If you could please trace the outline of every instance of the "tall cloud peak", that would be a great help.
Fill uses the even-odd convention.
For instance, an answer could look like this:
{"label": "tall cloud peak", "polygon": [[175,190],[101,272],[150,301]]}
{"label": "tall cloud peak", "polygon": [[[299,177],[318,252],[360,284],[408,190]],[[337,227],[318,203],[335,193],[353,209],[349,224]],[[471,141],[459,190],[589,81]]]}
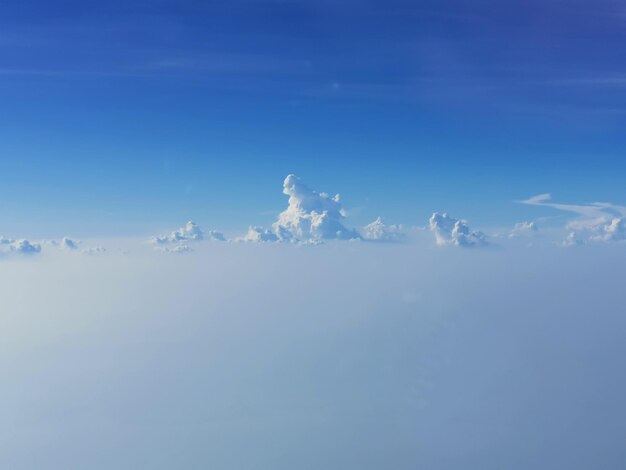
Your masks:
{"label": "tall cloud peak", "polygon": [[446,213],[442,213],[434,212],[429,220],[429,229],[435,234],[437,246],[442,246],[451,245],[465,247],[472,247],[486,245],[487,241],[485,235],[481,232],[471,230],[466,221],[451,217]]}
{"label": "tall cloud peak", "polygon": [[283,185],[283,194],[289,196],[287,209],[280,213],[278,219],[273,225],[273,231],[280,240],[308,242],[335,239],[348,239],[359,238],[358,232],[347,228],[343,224],[345,213],[340,202],[339,194],[331,197],[328,193],[313,191],[296,175],[290,174],[285,179]]}

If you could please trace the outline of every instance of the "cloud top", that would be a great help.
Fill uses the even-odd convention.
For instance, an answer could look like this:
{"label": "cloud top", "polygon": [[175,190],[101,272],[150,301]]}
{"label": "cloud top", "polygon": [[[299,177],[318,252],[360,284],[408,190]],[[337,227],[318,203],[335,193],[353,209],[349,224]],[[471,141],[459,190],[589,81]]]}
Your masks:
{"label": "cloud top", "polygon": [[282,241],[309,244],[321,243],[325,240],[345,240],[361,238],[357,232],[344,226],[345,212],[342,207],[339,194],[332,196],[324,192],[318,192],[310,188],[296,175],[290,174],[285,179],[283,183],[283,194],[288,196],[288,207],[279,214],[277,221],[273,223],[271,229],[267,229],[260,227],[250,226],[245,236],[236,239],[240,241],[265,242]]}
{"label": "cloud top", "polygon": [[396,241],[400,239],[404,236],[401,225],[386,225],[383,221],[381,217],[379,217],[371,223],[362,228],[361,234],[362,238],[371,241]]}
{"label": "cloud top", "polygon": [[429,228],[435,235],[437,246],[445,246],[450,245],[464,247],[474,247],[487,245],[487,241],[485,235],[481,232],[471,230],[466,221],[451,217],[446,213],[442,213],[434,212],[429,220]]}
{"label": "cloud top", "polygon": [[0,237],[0,253],[6,253],[4,254],[12,253],[28,255],[36,254],[41,252],[41,245],[36,243],[32,243],[25,239],[16,240]]}
{"label": "cloud top", "polygon": [[176,243],[190,241],[198,241],[204,238],[203,232],[197,224],[190,220],[186,225],[172,232],[168,235],[159,235],[152,238],[152,241],[157,244]]}
{"label": "cloud top", "polygon": [[532,222],[524,221],[515,224],[513,228],[508,235],[508,238],[513,238],[528,237],[533,236],[537,234],[539,230],[538,226],[536,222]]}
{"label": "cloud top", "polygon": [[339,194],[332,196],[323,192],[319,193],[311,189],[296,175],[290,174],[285,179],[283,185],[283,194],[289,196],[287,209],[280,213],[278,219],[273,226],[274,232],[279,239],[287,241],[317,241],[335,239],[351,239],[360,237],[356,231],[346,228],[343,224],[345,213],[342,208]]}

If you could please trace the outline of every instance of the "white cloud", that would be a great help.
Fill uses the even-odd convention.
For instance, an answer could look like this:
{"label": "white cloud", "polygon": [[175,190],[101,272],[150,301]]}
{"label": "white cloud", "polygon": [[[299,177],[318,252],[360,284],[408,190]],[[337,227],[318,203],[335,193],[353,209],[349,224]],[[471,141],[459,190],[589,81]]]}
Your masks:
{"label": "white cloud", "polygon": [[396,241],[400,239],[404,236],[401,225],[387,225],[382,221],[381,217],[379,217],[371,223],[362,228],[361,235],[363,239],[373,241]]}
{"label": "white cloud", "polygon": [[36,254],[41,252],[41,245],[36,243],[32,243],[25,239],[16,240],[0,237],[0,252],[5,253],[13,253],[30,255],[31,254]]}
{"label": "white cloud", "polygon": [[186,253],[194,251],[190,246],[185,243],[180,243],[170,246],[159,246],[155,248],[158,251],[166,253]]}
{"label": "white cloud", "polygon": [[49,240],[42,241],[42,245],[49,246],[69,252],[77,252],[90,255],[102,254],[106,252],[106,248],[99,246],[89,246],[83,247],[83,242],[78,240],[71,239],[67,237],[63,237],[62,239],[58,240],[53,239]]}
{"label": "white cloud", "polygon": [[610,241],[622,241],[626,240],[626,219],[617,217],[612,219],[607,223],[600,224],[593,229],[596,233],[591,236],[591,240]]}
{"label": "white cloud", "polygon": [[82,250],[81,252],[88,255],[96,255],[105,253],[107,251],[105,247],[99,246],[95,246],[93,247],[89,247]]}
{"label": "white cloud", "polygon": [[525,221],[525,222],[516,223],[512,230],[508,233],[508,238],[514,238],[534,236],[538,233],[539,229],[535,222],[529,222]]}
{"label": "white cloud", "polygon": [[66,237],[63,237],[60,243],[60,246],[65,249],[72,250],[77,250],[79,247],[80,242],[77,242],[73,240]]}
{"label": "white cloud", "polygon": [[237,239],[237,241],[252,242],[274,242],[279,240],[278,236],[273,232],[268,230],[261,227],[256,227],[250,226],[247,232],[244,236]]}
{"label": "white cloud", "polygon": [[[568,222],[566,228],[571,232],[568,238],[574,234],[577,240],[586,239],[590,241],[601,241],[605,242],[622,241],[626,239],[625,226],[624,221],[626,217],[626,207],[608,203],[602,203],[598,202],[578,205],[571,204],[551,203],[551,194],[542,194],[519,202],[530,205],[548,207],[576,214],[579,216]],[[567,240],[563,243],[569,243]]]}
{"label": "white cloud", "polygon": [[583,241],[579,239],[576,233],[577,232],[570,232],[563,242],[561,242],[561,245],[567,247],[578,246],[583,244]]}
{"label": "white cloud", "polygon": [[190,221],[183,227],[182,227],[168,235],[160,235],[156,236],[151,239],[152,243],[160,244],[177,243],[191,241],[198,241],[203,239],[204,235],[199,226],[192,221]]}
{"label": "white cloud", "polygon": [[434,212],[429,220],[429,228],[435,235],[437,245],[442,246],[450,245],[466,247],[482,246],[487,244],[486,237],[482,232],[476,231],[472,231],[468,226],[466,221],[453,218],[446,213],[440,213]]}
{"label": "white cloud", "polygon": [[223,233],[215,230],[211,230],[206,233],[206,237],[208,240],[221,241],[226,241],[226,239]]}
{"label": "white cloud", "polygon": [[305,244],[318,244],[326,240],[338,239],[347,240],[360,238],[359,234],[354,230],[346,228],[343,224],[345,213],[340,202],[340,195],[331,196],[323,192],[319,193],[305,185],[297,175],[289,174],[283,182],[283,194],[289,196],[287,209],[280,213],[278,219],[272,226],[271,230],[253,226],[249,227],[247,234],[242,237],[238,237],[236,241],[263,242],[284,241]]}
{"label": "white cloud", "polygon": [[345,217],[345,213],[342,208],[339,194],[331,197],[328,193],[319,193],[311,189],[296,176],[291,174],[285,178],[283,186],[283,194],[289,195],[288,208],[280,214],[278,220],[273,225],[273,231],[279,239],[287,241],[317,241],[333,239],[350,239],[359,238],[358,232],[345,227],[342,222]]}
{"label": "white cloud", "polygon": [[626,276],[626,251],[616,244],[564,251],[546,244],[530,251],[513,242],[501,250],[434,250],[428,240],[417,236],[411,244],[329,243],[310,251],[278,243],[258,249],[235,243],[204,243],[193,256],[158,256],[142,240],[108,241],[112,246],[145,248],[135,256],[107,256],[87,262],[79,256],[38,256],[28,262],[0,262],[0,366],[1,386],[0,469],[79,468],[102,470],[133,468],[285,469],[306,468],[378,470],[391,460],[397,469],[498,469],[507,461],[507,470],[620,468],[623,461],[626,376],[620,372],[626,352],[622,283]]}
{"label": "white cloud", "polygon": [[551,199],[552,198],[551,194],[547,193],[543,193],[532,197],[522,201],[519,201],[522,203],[532,205],[539,205],[546,201]]}
{"label": "white cloud", "polygon": [[222,233],[214,230],[207,231],[206,235],[199,226],[193,221],[189,221],[182,227],[177,230],[172,232],[168,235],[159,235],[151,238],[151,242],[157,245],[156,250],[163,252],[169,252],[180,253],[193,251],[188,244],[190,242],[197,242],[205,239],[219,241],[225,241],[226,239]]}
{"label": "white cloud", "polygon": [[7,245],[11,244],[15,242],[15,240],[7,238],[3,236],[0,236],[0,245]]}

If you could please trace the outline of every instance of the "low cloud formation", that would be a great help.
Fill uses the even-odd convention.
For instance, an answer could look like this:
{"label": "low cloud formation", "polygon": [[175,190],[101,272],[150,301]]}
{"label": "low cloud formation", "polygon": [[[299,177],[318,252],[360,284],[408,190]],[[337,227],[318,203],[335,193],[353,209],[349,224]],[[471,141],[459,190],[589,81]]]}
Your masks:
{"label": "low cloud formation", "polygon": [[535,222],[528,222],[520,222],[515,224],[515,225],[511,231],[508,235],[508,238],[512,238],[529,237],[536,235],[538,233],[539,229]]}
{"label": "low cloud formation", "polygon": [[79,253],[90,255],[96,255],[105,253],[107,250],[101,246],[90,246],[84,247],[83,242],[78,240],[71,239],[67,237],[64,237],[59,240],[54,239],[50,240],[45,240],[41,243],[47,247],[52,247],[66,252]]}
{"label": "low cloud formation", "polygon": [[105,247],[100,246],[97,246],[93,247],[89,247],[82,250],[82,253],[89,255],[97,255],[105,253],[107,251]]}
{"label": "low cloud formation", "polygon": [[471,230],[466,221],[453,218],[446,213],[442,213],[434,212],[429,220],[429,229],[435,234],[437,246],[445,246],[450,245],[464,247],[474,247],[487,245],[487,241],[485,235],[481,232]]}
{"label": "low cloud formation", "polygon": [[75,241],[66,237],[62,238],[59,244],[60,247],[64,249],[71,250],[78,250],[80,242]]}
{"label": "low cloud formation", "polygon": [[591,236],[591,240],[610,241],[622,241],[626,240],[626,219],[617,217],[612,219],[609,223],[601,224],[595,230],[596,233]]}
{"label": "low cloud formation", "polygon": [[222,233],[214,230],[207,231],[206,235],[197,224],[192,221],[188,221],[184,227],[172,232],[168,235],[159,235],[151,238],[151,242],[157,245],[155,249],[161,252],[181,253],[193,251],[188,244],[190,242],[198,242],[206,239],[216,241],[227,241]]}
{"label": "low cloud formation", "polygon": [[555,203],[550,202],[552,198],[550,194],[544,193],[519,202],[529,205],[548,207],[576,214],[579,216],[568,222],[566,228],[571,232],[563,244],[572,245],[571,241],[572,237],[579,241],[614,242],[626,240],[626,207],[612,204],[598,202],[578,205]]}
{"label": "low cloud formation", "polygon": [[[252,247],[241,243],[200,243],[192,256],[156,253],[142,240],[130,239],[127,246],[145,249],[133,256],[106,256],[88,260],[57,249],[57,256],[36,256],[23,262],[0,262],[0,366],[1,386],[0,469],[205,469],[288,470],[303,468],[331,470],[380,470],[393,461],[393,469],[473,470],[620,469],[624,459],[626,374],[621,373],[626,352],[622,281],[626,276],[626,251],[616,243],[566,251],[547,244],[528,251],[516,242],[501,250],[432,249],[432,233],[419,233],[412,244],[329,243],[306,250],[286,243]],[[110,240],[111,253],[117,253],[116,241]]]}
{"label": "low cloud formation", "polygon": [[345,213],[340,202],[339,194],[331,197],[328,193],[313,191],[296,175],[290,174],[285,179],[283,185],[283,194],[289,196],[287,209],[280,213],[278,219],[272,226],[271,230],[260,227],[250,227],[246,235],[237,239],[238,241],[261,242],[283,241],[304,244],[317,244],[327,240],[347,240],[360,238],[359,234],[354,230],[346,228],[343,224]]}
{"label": "low cloud formation", "polygon": [[386,225],[382,220],[380,216],[377,219],[363,228],[361,232],[361,236],[364,240],[373,241],[387,241],[385,242],[397,241],[405,236],[404,235],[401,225]]}
{"label": "low cloud formation", "polygon": [[190,221],[183,227],[182,227],[168,235],[160,235],[156,236],[151,239],[152,243],[160,244],[177,243],[191,241],[199,241],[204,239],[204,235],[199,226],[192,221]]}
{"label": "low cloud formation", "polygon": [[286,177],[283,186],[283,194],[289,195],[288,208],[280,214],[278,220],[273,226],[274,232],[279,239],[287,241],[317,241],[335,239],[350,239],[359,238],[358,232],[345,227],[342,222],[345,217],[345,213],[342,208],[339,194],[332,197],[326,193],[319,193],[311,189],[296,176],[292,174]]}
{"label": "low cloud formation", "polygon": [[4,237],[0,237],[0,253],[7,254],[11,253],[29,255],[36,254],[41,252],[41,245],[36,243],[32,243],[25,239],[16,240],[10,239]]}
{"label": "low cloud formation", "polygon": [[561,243],[562,246],[567,247],[578,246],[583,244],[583,241],[578,238],[576,233],[571,231],[568,235]]}
{"label": "low cloud formation", "polygon": [[242,237],[236,239],[237,241],[250,242],[275,242],[279,240],[278,236],[269,230],[265,229],[261,227],[256,227],[250,226],[247,233]]}
{"label": "low cloud formation", "polygon": [[176,244],[172,246],[159,246],[155,248],[157,251],[165,253],[186,253],[194,251],[190,246],[184,243],[179,243],[181,244]]}
{"label": "low cloud formation", "polygon": [[216,241],[226,241],[226,239],[223,233],[215,230],[211,230],[206,233],[206,239]]}

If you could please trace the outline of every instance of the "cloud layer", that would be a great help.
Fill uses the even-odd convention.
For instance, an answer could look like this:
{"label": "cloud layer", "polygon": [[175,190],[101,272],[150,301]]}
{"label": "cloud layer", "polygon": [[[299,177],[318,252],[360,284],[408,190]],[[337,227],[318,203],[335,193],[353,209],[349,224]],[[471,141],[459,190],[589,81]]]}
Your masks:
{"label": "cloud layer", "polygon": [[579,250],[560,250],[547,246],[529,250],[434,250],[431,243],[329,243],[308,250],[291,244],[196,243],[194,256],[160,256],[138,239],[145,251],[87,259],[61,250],[23,262],[0,262],[0,374],[1,378],[0,469],[52,468],[101,470],[142,468],[274,469],[381,470],[393,462],[394,469],[478,470],[506,470],[620,468],[624,455],[626,378],[620,372],[626,352],[622,286],[626,273],[626,252],[614,244],[591,245]]}

